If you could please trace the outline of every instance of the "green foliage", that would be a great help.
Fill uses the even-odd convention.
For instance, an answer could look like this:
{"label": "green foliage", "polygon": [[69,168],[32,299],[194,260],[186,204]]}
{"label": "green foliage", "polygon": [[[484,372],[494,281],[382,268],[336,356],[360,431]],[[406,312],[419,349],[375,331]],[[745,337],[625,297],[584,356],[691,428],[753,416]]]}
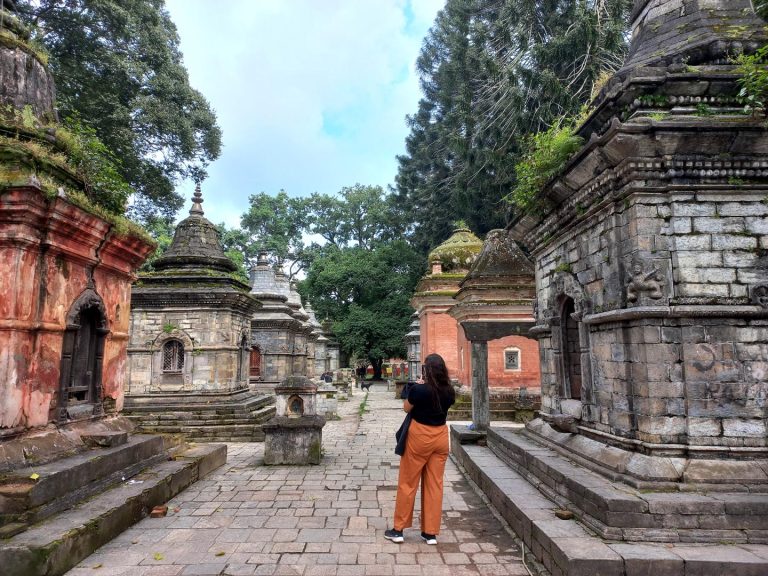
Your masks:
{"label": "green foliage", "polygon": [[573,121],[566,121],[561,124],[555,125],[545,131],[529,136],[525,140],[525,151],[523,156],[516,166],[517,182],[511,193],[507,198],[512,203],[521,211],[529,211],[534,208],[537,197],[547,183],[560,172],[569,159],[583,144],[583,139],[575,134],[575,127]]}
{"label": "green foliage", "polygon": [[737,80],[741,88],[739,94],[739,98],[744,107],[746,113],[765,116],[768,102],[768,44],[757,50],[754,54],[748,55],[742,54],[736,60],[741,77]]}
{"label": "green foliage", "polygon": [[241,217],[241,225],[244,235],[239,241],[246,251],[243,255],[251,259],[256,255],[252,252],[261,248],[270,251],[279,262],[292,258],[303,249],[303,234],[307,227],[308,206],[304,198],[292,198],[282,189],[277,195],[273,196],[263,192],[249,196],[249,209]]}
{"label": "green foliage", "polygon": [[221,134],[213,112],[204,97],[190,86],[179,48],[178,34],[161,0],[16,0],[24,19],[36,31],[32,40],[42,43],[50,55],[50,66],[56,80],[58,96],[57,106],[63,119],[81,117],[89,120],[96,136],[121,161],[113,165],[138,194],[131,208],[132,214],[144,219],[157,212],[171,218],[182,205],[184,200],[174,191],[176,180],[189,177],[199,180],[204,176],[207,163],[219,156],[221,143]]}
{"label": "green foliage", "polygon": [[351,356],[366,357],[374,366],[384,359],[405,354],[403,336],[407,333],[412,312],[409,301],[416,283],[424,270],[424,258],[403,241],[393,241],[368,250],[358,247],[326,246],[315,259],[300,287],[301,292],[310,300],[319,317],[330,317],[333,321],[333,329],[344,352]]}
{"label": "green foliage", "polygon": [[104,143],[98,138],[95,129],[80,121],[76,114],[67,119],[63,128],[56,129],[56,137],[67,152],[69,161],[86,184],[86,194],[95,202],[114,214],[124,214],[127,201],[133,190],[122,176],[120,161]]}

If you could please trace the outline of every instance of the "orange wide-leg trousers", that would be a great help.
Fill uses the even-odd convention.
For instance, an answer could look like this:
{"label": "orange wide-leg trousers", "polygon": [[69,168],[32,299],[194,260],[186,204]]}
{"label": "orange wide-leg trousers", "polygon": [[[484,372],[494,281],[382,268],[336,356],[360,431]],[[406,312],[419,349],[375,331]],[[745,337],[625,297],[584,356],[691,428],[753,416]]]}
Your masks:
{"label": "orange wide-leg trousers", "polygon": [[410,425],[407,437],[405,452],[401,458],[393,528],[400,531],[412,526],[413,514],[416,493],[421,480],[421,530],[426,533],[435,535],[439,534],[442,513],[443,481],[445,465],[449,453],[448,426],[427,426],[413,420]]}

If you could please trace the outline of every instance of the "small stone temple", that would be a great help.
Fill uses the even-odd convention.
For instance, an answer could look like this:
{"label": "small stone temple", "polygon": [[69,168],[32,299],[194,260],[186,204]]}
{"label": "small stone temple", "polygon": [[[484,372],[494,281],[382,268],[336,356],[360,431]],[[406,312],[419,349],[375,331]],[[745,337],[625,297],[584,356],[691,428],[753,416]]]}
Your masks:
{"label": "small stone temple", "polygon": [[410,330],[404,337],[407,352],[408,370],[408,380],[415,380],[419,378],[421,374],[420,334],[420,323],[418,313],[414,312],[410,326]]}
{"label": "small stone temple", "polygon": [[[0,3],[0,130],[3,134],[0,144],[0,381],[0,569],[4,576],[46,576],[63,574],[107,541],[226,460],[226,447],[214,445],[190,450],[176,439],[130,434],[133,424],[119,413],[123,406],[126,375],[131,285],[137,269],[154,249],[154,243],[135,225],[94,206],[103,190],[77,170],[73,155],[76,138],[57,124],[54,81],[38,51],[30,45],[30,30],[19,21],[14,2]],[[139,472],[145,474],[141,483],[129,483]]]}
{"label": "small stone temple", "polygon": [[510,224],[511,236],[530,250],[534,260],[538,306],[531,334],[540,340],[542,415],[520,432],[488,428],[487,447],[470,445],[473,433],[456,431],[451,449],[539,560],[554,574],[658,574],[673,575],[768,574],[768,435],[766,431],[766,398],[768,394],[768,260],[768,129],[764,118],[744,114],[734,56],[753,52],[766,42],[766,27],[747,0],[636,0],[632,17],[632,41],[628,60],[592,103],[592,113],[578,131],[586,143],[537,198],[542,211],[519,216]]}
{"label": "small stone temple", "polygon": [[262,305],[250,293],[250,287],[235,275],[236,265],[224,254],[216,227],[204,217],[200,186],[195,191],[189,217],[178,223],[170,248],[154,263],[154,271],[141,273],[134,289],[132,302],[126,413],[137,421],[143,430],[183,434],[199,440],[259,440],[264,438],[259,425],[274,413],[272,398],[252,392],[249,387],[252,347],[251,340],[251,318]]}
{"label": "small stone temple", "polygon": [[[488,428],[491,412],[489,392],[491,386],[503,386],[508,395],[495,401],[495,412],[505,418],[530,419],[539,407],[540,375],[538,356],[539,349],[537,341],[529,337],[528,333],[534,324],[535,281],[533,264],[512,238],[507,230],[492,230],[488,234],[478,255],[454,297],[455,303],[447,312],[455,319],[470,347],[472,406],[472,420],[478,429]],[[508,413],[501,413],[505,407]]]}
{"label": "small stone temple", "polygon": [[255,311],[251,318],[251,346],[249,372],[251,387],[273,393],[276,386],[294,373],[294,345],[295,335],[301,328],[301,322],[293,316],[293,310],[287,305],[288,295],[284,285],[280,282],[273,266],[269,263],[267,251],[260,251],[256,265],[251,270],[251,294],[262,303],[262,307]]}
{"label": "small stone temple", "polygon": [[[473,367],[472,344],[451,310],[457,303],[456,296],[484,247],[484,243],[468,229],[458,227],[448,239],[429,254],[430,272],[419,281],[411,303],[418,314],[420,361],[432,353],[438,353],[444,358],[451,377],[463,386],[470,387],[473,381]],[[491,388],[503,388],[538,387],[538,344],[522,336],[509,334],[497,339],[490,339],[487,343],[487,372],[485,378]],[[463,312],[457,318],[465,317]],[[532,285],[533,276],[529,274]]]}
{"label": "small stone temple", "polygon": [[309,316],[309,321],[312,328],[312,334],[314,338],[314,357],[315,365],[314,369],[315,377],[319,379],[322,375],[330,370],[330,366],[327,346],[329,341],[325,334],[322,326],[317,319],[314,311],[308,302],[305,308]]}

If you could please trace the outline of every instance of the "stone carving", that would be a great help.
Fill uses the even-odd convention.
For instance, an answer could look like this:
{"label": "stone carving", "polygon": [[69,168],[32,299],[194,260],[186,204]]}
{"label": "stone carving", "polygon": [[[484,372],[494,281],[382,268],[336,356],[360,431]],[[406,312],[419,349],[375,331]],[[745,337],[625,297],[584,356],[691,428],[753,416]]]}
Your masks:
{"label": "stone carving", "polygon": [[631,270],[631,276],[627,284],[626,293],[627,301],[632,302],[636,302],[644,293],[648,297],[655,300],[661,299],[664,295],[662,289],[664,285],[663,279],[659,268],[655,267],[646,272],[641,261],[637,260],[632,263]]}
{"label": "stone carving", "polygon": [[554,319],[559,317],[558,311],[561,303],[565,297],[570,297],[574,303],[574,311],[570,316],[577,321],[581,321],[585,315],[591,313],[592,308],[591,301],[587,296],[583,287],[578,280],[575,275],[569,272],[559,272],[556,277],[552,285],[552,289],[549,305],[543,312],[545,323],[552,325]]}
{"label": "stone carving", "polygon": [[752,303],[760,306],[765,309],[768,309],[768,285],[763,284],[752,287],[750,297]]}

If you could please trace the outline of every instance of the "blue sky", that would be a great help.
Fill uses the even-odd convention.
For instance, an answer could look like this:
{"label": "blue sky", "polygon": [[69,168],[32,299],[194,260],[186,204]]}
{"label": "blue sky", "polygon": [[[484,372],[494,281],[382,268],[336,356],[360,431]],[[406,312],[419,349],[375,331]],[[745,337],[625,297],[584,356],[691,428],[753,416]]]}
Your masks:
{"label": "blue sky", "polygon": [[[224,220],[229,226],[239,225],[240,215],[248,208],[248,195],[264,191],[273,194],[284,188],[291,196],[307,196],[314,192],[333,193],[354,183],[387,185],[393,182],[397,167],[395,155],[403,153],[406,134],[405,115],[415,112],[420,94],[414,65],[423,39],[445,0],[211,0],[166,0],[166,5],[179,32],[184,59],[192,85],[204,94],[217,113],[224,144],[221,157],[210,166],[208,179],[203,183],[205,215],[216,224]],[[194,185],[185,181],[178,190],[189,199]]]}

